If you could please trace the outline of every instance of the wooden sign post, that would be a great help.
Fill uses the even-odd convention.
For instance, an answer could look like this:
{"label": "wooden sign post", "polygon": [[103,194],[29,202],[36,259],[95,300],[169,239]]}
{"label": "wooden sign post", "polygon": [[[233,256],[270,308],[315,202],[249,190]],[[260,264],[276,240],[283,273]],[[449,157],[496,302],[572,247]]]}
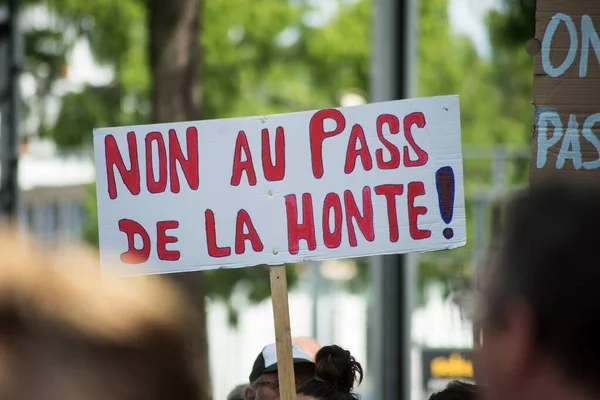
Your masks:
{"label": "wooden sign post", "polygon": [[292,339],[291,334],[286,271],[285,265],[269,266],[270,274],[270,280],[274,321],[276,340],[277,356],[278,376],[281,400],[294,400],[296,391],[294,369],[292,355]]}
{"label": "wooden sign post", "polygon": [[94,133],[100,250],[103,271],[124,276],[269,265],[276,336],[281,399],[288,400],[295,398],[295,389],[285,264],[305,261],[430,251],[460,247],[466,244],[466,233],[459,104],[458,96],[441,96],[268,116],[95,129]]}

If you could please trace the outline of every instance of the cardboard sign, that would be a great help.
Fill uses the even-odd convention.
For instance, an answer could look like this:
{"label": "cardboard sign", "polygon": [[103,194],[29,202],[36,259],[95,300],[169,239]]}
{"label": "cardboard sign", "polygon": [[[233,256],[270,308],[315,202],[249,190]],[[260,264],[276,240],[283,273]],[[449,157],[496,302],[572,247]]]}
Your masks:
{"label": "cardboard sign", "polygon": [[237,267],[384,254],[437,250],[458,247],[466,243],[462,160],[458,96],[445,96],[270,116],[98,129],[94,131],[101,258],[104,265],[116,265],[119,274],[128,275]]}
{"label": "cardboard sign", "polygon": [[585,0],[538,0],[536,16],[536,37],[533,42],[532,50],[535,54],[533,99],[535,107],[534,130],[532,145],[533,156],[530,171],[530,178],[532,182],[545,178],[576,179],[600,179],[600,105],[597,97],[600,92],[600,40],[597,32],[600,27],[600,2]]}

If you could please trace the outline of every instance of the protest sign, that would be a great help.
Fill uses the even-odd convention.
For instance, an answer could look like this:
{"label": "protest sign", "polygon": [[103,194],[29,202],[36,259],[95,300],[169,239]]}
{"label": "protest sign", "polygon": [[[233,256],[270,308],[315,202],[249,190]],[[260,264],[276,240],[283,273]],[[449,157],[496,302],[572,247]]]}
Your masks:
{"label": "protest sign", "polygon": [[117,273],[123,275],[175,272],[329,259],[454,248],[466,244],[462,159],[458,96],[443,96],[269,116],[96,129],[94,135],[97,183],[100,247],[103,264],[117,266]]}
{"label": "protest sign", "polygon": [[126,275],[176,272],[269,264],[276,337],[280,393],[283,400],[295,399],[295,389],[285,263],[298,261],[435,250],[457,247],[466,244],[466,237],[459,104],[456,95],[269,116],[98,129],[94,130],[100,247],[103,266],[117,266],[111,272]]}
{"label": "protest sign", "polygon": [[600,110],[597,97],[600,90],[600,40],[596,29],[600,26],[600,2],[584,0],[538,0],[536,7],[536,37],[530,42],[529,51],[535,55],[534,66],[533,98],[535,108],[532,147],[533,154],[530,171],[530,179],[532,183],[546,178],[600,180]]}

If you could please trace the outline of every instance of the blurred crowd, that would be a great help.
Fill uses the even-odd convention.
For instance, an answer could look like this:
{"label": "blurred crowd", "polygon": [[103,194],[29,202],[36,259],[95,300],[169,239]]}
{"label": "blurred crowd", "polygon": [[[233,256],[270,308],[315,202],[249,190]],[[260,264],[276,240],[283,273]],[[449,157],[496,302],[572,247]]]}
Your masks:
{"label": "blurred crowd", "polygon": [[[0,400],[78,399],[97,400],[186,400],[199,399],[201,387],[193,354],[198,351],[194,333],[194,319],[187,300],[168,280],[158,277],[113,278],[99,274],[96,254],[72,250],[68,253],[42,251],[32,242],[5,232],[0,242]],[[430,400],[461,399],[517,400],[592,399],[600,396],[597,360],[600,355],[600,342],[594,339],[600,320],[600,300],[596,292],[600,286],[600,269],[597,265],[596,247],[600,244],[600,192],[592,187],[580,185],[539,185],[526,189],[506,205],[504,225],[497,252],[489,256],[477,317],[481,326],[481,346],[477,350],[479,372],[477,385],[454,381]],[[358,399],[354,389],[363,380],[363,369],[349,351],[335,345],[321,346],[312,339],[295,338],[291,347],[298,400],[335,400]],[[248,380],[232,390],[227,400],[275,400],[280,398],[276,344],[266,344],[248,371]]]}

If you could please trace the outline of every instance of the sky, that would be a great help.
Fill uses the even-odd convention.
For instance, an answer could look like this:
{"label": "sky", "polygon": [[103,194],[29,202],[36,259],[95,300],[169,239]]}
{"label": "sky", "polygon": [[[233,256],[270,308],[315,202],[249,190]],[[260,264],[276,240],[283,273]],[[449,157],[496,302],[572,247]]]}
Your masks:
{"label": "sky", "polygon": [[489,40],[485,25],[485,16],[490,9],[498,7],[498,0],[450,0],[449,8],[448,10],[451,23],[454,30],[468,35],[472,40],[479,54],[484,57],[489,57],[491,52]]}

